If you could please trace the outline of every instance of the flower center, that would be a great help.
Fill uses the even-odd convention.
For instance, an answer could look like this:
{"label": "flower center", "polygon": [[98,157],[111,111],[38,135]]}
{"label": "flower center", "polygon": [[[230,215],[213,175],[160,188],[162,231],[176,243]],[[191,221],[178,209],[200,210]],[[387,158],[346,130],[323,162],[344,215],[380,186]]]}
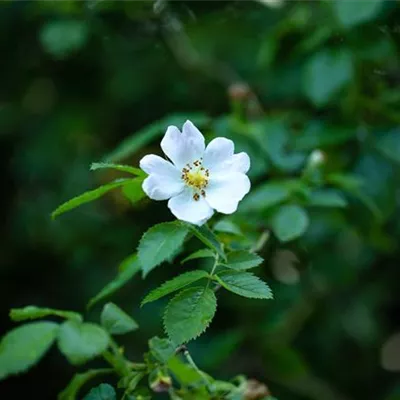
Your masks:
{"label": "flower center", "polygon": [[181,177],[184,181],[186,185],[196,190],[193,196],[194,200],[198,201],[201,194],[204,198],[206,195],[205,188],[207,187],[209,178],[209,170],[204,168],[200,159],[195,161],[191,164],[187,164],[182,170],[182,175]]}

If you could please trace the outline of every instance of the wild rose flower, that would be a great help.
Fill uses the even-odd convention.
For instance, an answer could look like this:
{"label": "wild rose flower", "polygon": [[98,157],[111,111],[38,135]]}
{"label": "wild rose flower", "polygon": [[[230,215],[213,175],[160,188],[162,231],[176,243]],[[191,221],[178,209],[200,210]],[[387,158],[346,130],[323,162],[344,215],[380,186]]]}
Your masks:
{"label": "wild rose flower", "polygon": [[246,174],[250,167],[250,160],[248,155],[243,152],[234,155],[234,144],[230,139],[219,137],[214,139],[205,147],[205,138],[192,122],[186,121],[183,126],[182,133],[176,126],[169,126],[161,142],[161,147],[166,156],[172,161],[170,162],[156,155],[146,155],[140,162],[140,168],[149,175],[143,182],[143,190],[152,200],[168,200],[168,207],[176,218],[198,225],[204,224],[213,214],[215,210],[224,214],[230,214],[236,211],[240,200],[249,192],[251,184]]}

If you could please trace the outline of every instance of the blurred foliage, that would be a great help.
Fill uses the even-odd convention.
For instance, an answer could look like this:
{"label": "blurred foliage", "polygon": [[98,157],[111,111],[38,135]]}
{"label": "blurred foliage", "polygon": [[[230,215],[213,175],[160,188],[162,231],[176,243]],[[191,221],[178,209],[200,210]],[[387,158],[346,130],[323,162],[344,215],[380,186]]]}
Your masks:
{"label": "blurred foliage", "polygon": [[[223,136],[234,139],[237,150],[251,154],[253,190],[234,217],[218,221],[227,240],[234,245],[237,228],[245,240],[254,241],[260,236],[260,253],[266,261],[260,271],[273,289],[275,301],[258,302],[227,294],[220,298],[216,319],[206,334],[188,346],[197,364],[222,380],[242,373],[266,384],[279,399],[400,399],[399,330],[399,205],[400,119],[399,10],[397,2],[384,0],[292,2],[266,0],[257,2],[69,1],[6,2],[0,4],[1,87],[0,96],[0,161],[3,173],[1,264],[2,334],[11,328],[7,310],[28,304],[80,311],[101,289],[139,322],[141,328],[124,341],[126,352],[135,359],[147,348],[147,339],[160,333],[163,300],[138,308],[144,294],[185,267],[175,263],[158,268],[143,282],[139,277],[134,260],[126,259],[136,248],[142,232],[154,224],[171,218],[165,204],[143,200],[134,205],[118,190],[53,222],[49,214],[63,201],[121,176],[112,170],[89,171],[90,162],[104,160],[137,166],[141,155],[159,151],[158,142],[167,125],[191,118],[209,138]],[[5,399],[39,393],[42,399],[54,399],[60,388],[66,387],[73,373],[63,357],[51,350],[40,366],[26,374],[0,383],[0,390]],[[92,307],[88,319],[97,321],[101,309]],[[118,272],[117,287],[105,287]],[[207,258],[198,260],[199,265],[209,262]]]}

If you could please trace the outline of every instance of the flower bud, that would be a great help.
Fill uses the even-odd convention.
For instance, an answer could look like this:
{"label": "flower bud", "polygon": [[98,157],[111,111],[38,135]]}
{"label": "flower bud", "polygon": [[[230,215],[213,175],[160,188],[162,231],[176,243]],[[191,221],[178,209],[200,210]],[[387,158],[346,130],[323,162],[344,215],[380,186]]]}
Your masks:
{"label": "flower bud", "polygon": [[325,159],[325,155],[321,150],[317,149],[316,149],[310,154],[309,159],[308,161],[310,166],[318,166],[324,163]]}
{"label": "flower bud", "polygon": [[230,85],[228,89],[228,93],[231,99],[234,100],[242,101],[246,99],[250,96],[251,92],[251,90],[249,86],[245,83],[241,82],[237,82]]}
{"label": "flower bud", "polygon": [[172,385],[172,380],[170,376],[164,374],[160,371],[158,371],[154,374],[154,378],[150,376],[150,387],[154,392],[159,393],[168,392],[168,391]]}

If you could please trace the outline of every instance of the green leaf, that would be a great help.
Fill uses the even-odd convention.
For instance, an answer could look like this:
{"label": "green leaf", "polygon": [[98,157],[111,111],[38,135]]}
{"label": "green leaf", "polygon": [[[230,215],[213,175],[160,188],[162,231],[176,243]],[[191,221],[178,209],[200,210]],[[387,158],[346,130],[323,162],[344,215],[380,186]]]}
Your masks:
{"label": "green leaf", "polygon": [[136,203],[140,200],[146,196],[146,195],[142,188],[143,180],[142,178],[137,178],[139,179],[135,179],[123,186],[122,191],[124,195],[132,204]]}
{"label": "green leaf", "polygon": [[[139,383],[145,375],[145,372],[132,371],[129,375],[122,377],[118,383],[118,388],[124,388],[126,389],[125,394],[128,394],[133,392],[136,388]],[[128,396],[126,398],[130,400],[136,400],[136,397],[132,397]]]}
{"label": "green leaf", "polygon": [[268,285],[260,279],[251,273],[247,272],[237,271],[224,271],[214,276],[220,284],[225,288],[230,291],[241,296],[249,298],[266,299],[272,299],[273,297],[272,293]]}
{"label": "green leaf", "polygon": [[334,0],[331,4],[338,20],[345,28],[349,28],[368,21],[373,19],[382,9],[383,0],[344,0],[346,1],[338,0]]}
{"label": "green leaf", "polygon": [[142,266],[142,273],[144,277],[157,266],[174,254],[178,248],[180,248],[184,241],[188,233],[188,227],[185,225],[178,222],[166,222],[154,226],[147,231],[141,238],[138,249],[138,256]]}
{"label": "green leaf", "polygon": [[201,258],[211,258],[215,257],[215,255],[213,251],[209,249],[201,249],[191,254],[180,262],[183,264],[190,260]]}
{"label": "green leaf", "polygon": [[316,191],[311,194],[309,201],[309,206],[324,207],[340,207],[342,208],[347,206],[347,202],[343,195],[339,192],[335,190],[331,189],[322,189]]}
{"label": "green leaf", "polygon": [[191,230],[196,237],[200,240],[207,246],[218,254],[222,259],[226,260],[226,256],[218,239],[212,231],[205,225],[199,227],[191,224],[186,224]]}
{"label": "green leaf", "polygon": [[209,325],[215,313],[217,304],[215,294],[211,289],[204,287],[194,287],[183,290],[172,299],[168,305],[164,315],[164,325],[167,333],[173,343],[177,345],[187,342],[199,336]]}
{"label": "green leaf", "polygon": [[107,349],[109,342],[109,337],[106,331],[98,325],[90,323],[86,323],[80,324],[73,321],[67,321],[61,325],[58,337],[58,346],[61,352],[65,355],[69,362],[76,365],[84,363],[98,356]]}
{"label": "green leaf", "polygon": [[291,193],[290,187],[284,184],[284,182],[268,182],[259,186],[248,194],[240,204],[240,212],[255,212],[264,210],[272,207],[285,201],[290,197]]}
{"label": "green leaf", "polygon": [[325,50],[318,53],[313,56],[305,66],[303,81],[304,94],[313,102],[315,106],[320,107],[325,105],[336,96],[345,85],[353,79],[353,63],[351,53],[345,50],[334,52]]}
{"label": "green leaf", "polygon": [[14,321],[20,321],[36,319],[42,318],[51,315],[57,316],[68,319],[75,320],[79,322],[83,319],[81,314],[75,312],[69,311],[65,311],[47,308],[43,308],[30,305],[32,306],[27,306],[23,308],[15,309],[11,309],[10,314],[10,318]]}
{"label": "green leaf", "polygon": [[64,213],[73,209],[81,205],[95,200],[106,194],[106,193],[127,183],[131,180],[128,179],[119,179],[90,191],[88,191],[76,197],[75,197],[59,206],[51,215],[53,219]]}
{"label": "green leaf", "polygon": [[0,343],[0,380],[5,378],[10,375],[21,373],[25,371],[37,363],[44,355],[51,346],[56,338],[59,327],[56,323],[42,321],[44,322],[34,322],[25,324],[10,331],[3,337]]}
{"label": "green leaf", "polygon": [[74,376],[68,385],[63,391],[58,394],[58,400],[76,400],[80,390],[88,381],[101,375],[113,373],[113,369],[109,368],[102,369],[92,369],[82,373],[75,374]]}
{"label": "green leaf", "polygon": [[190,114],[186,114],[182,115],[178,114],[171,115],[153,123],[136,132],[125,140],[112,152],[106,157],[106,161],[118,161],[125,159],[150,143],[157,138],[163,135],[169,125],[175,125],[180,129],[184,122],[188,119],[192,121],[198,127],[203,125],[208,122],[209,118],[205,115],[201,113],[194,113]]}
{"label": "green leaf", "polygon": [[141,269],[141,265],[139,261],[136,253],[127,257],[121,264],[119,268],[119,272],[115,278],[110,282],[95,296],[90,300],[88,304],[88,308],[92,307],[93,305],[102,300],[103,300],[113,294],[131,280],[134,275],[138,273]]}
{"label": "green leaf", "polygon": [[163,363],[167,363],[169,359],[175,355],[175,348],[172,344],[170,340],[165,338],[154,337],[149,340],[149,346],[150,350],[153,355],[159,362]]}
{"label": "green leaf", "polygon": [[201,279],[208,277],[208,272],[201,270],[194,270],[182,274],[164,283],[160,286],[152,291],[146,296],[142,302],[142,305],[154,301],[189,285]]}
{"label": "green leaf", "polygon": [[89,30],[86,21],[72,20],[64,20],[54,20],[46,23],[40,31],[40,40],[42,45],[46,52],[58,59],[63,59],[82,48],[87,42]]}
{"label": "green leaf", "polygon": [[283,118],[279,117],[270,117],[253,124],[252,124],[249,133],[257,142],[259,149],[263,151],[277,168],[286,172],[295,171],[299,169],[303,163],[306,155],[292,150],[291,141],[291,133],[287,125],[287,121]]}
{"label": "green leaf", "polygon": [[90,170],[94,171],[100,169],[114,169],[121,172],[125,172],[141,177],[146,177],[147,175],[146,173],[139,168],[136,168],[131,166],[119,164],[100,162],[96,163],[92,163],[90,169]]}
{"label": "green leaf", "polygon": [[259,266],[263,262],[263,258],[256,254],[243,250],[233,251],[227,255],[228,260],[226,266],[231,269],[238,270],[245,270]]}
{"label": "green leaf", "polygon": [[395,163],[400,163],[400,130],[397,129],[390,132],[380,136],[377,140],[376,147],[380,153],[392,161],[397,162]]}
{"label": "green leaf", "polygon": [[114,389],[111,385],[107,384],[100,384],[100,385],[94,388],[85,396],[83,400],[116,400],[116,393]]}
{"label": "green leaf", "polygon": [[[181,385],[186,385],[184,386],[192,385],[194,386],[204,380],[204,375],[203,375],[191,365],[184,362],[178,357],[171,357],[168,362],[168,368]],[[211,398],[208,396],[198,396],[197,394],[193,394],[193,399],[205,400]]]}
{"label": "green leaf", "polygon": [[103,308],[101,315],[101,323],[104,328],[111,334],[117,335],[118,334],[124,334],[135,330],[138,328],[138,324],[126,313],[116,305],[113,303],[107,303]]}
{"label": "green leaf", "polygon": [[334,125],[329,125],[325,123],[321,123],[320,121],[312,121],[305,126],[301,133],[295,136],[293,145],[296,150],[303,150],[312,151],[318,148],[337,147],[351,140],[355,139],[357,131],[355,129],[351,129]]}
{"label": "green leaf", "polygon": [[232,222],[228,220],[224,219],[222,219],[213,226],[214,230],[220,232],[228,233],[240,236],[244,235],[243,234],[238,226]]}
{"label": "green leaf", "polygon": [[272,218],[272,228],[275,234],[281,242],[286,242],[294,239],[299,237],[304,234],[308,227],[309,223],[309,218],[307,212],[303,208],[296,205],[287,205],[282,207],[276,212]]}

